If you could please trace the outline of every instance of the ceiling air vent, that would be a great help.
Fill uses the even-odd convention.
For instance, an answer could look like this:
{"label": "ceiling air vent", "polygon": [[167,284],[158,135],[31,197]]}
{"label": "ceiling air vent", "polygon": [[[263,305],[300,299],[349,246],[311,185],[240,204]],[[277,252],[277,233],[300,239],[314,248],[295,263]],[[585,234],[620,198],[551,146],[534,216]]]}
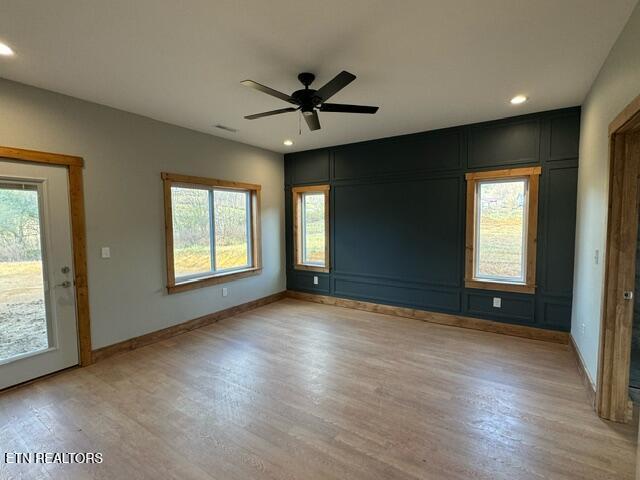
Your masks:
{"label": "ceiling air vent", "polygon": [[216,124],[215,127],[219,129],[227,131],[232,133],[236,133],[238,130],[234,128],[229,127],[224,125],[218,124]]}

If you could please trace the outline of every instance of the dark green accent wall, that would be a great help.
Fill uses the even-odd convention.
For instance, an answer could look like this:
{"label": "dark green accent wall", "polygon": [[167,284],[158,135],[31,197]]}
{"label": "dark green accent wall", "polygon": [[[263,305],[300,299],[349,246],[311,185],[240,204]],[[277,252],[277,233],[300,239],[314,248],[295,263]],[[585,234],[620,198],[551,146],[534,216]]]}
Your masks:
{"label": "dark green accent wall", "polygon": [[[289,289],[433,311],[451,313],[550,329],[570,331],[580,117],[580,108],[576,107],[482,123],[285,155],[286,226],[287,248],[287,285]],[[533,165],[542,165],[539,203],[536,295],[470,289],[464,288],[465,172]],[[292,269],[292,235],[291,186],[331,184],[331,272],[327,274],[299,271]],[[493,296],[502,298],[502,308],[493,308]]]}

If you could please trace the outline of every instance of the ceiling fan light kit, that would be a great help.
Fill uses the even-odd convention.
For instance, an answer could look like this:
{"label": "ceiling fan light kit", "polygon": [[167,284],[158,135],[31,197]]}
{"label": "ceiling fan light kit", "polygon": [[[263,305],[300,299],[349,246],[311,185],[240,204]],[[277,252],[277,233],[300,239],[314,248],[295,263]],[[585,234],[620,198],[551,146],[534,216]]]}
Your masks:
{"label": "ceiling fan light kit", "polygon": [[318,90],[309,88],[315,79],[315,75],[307,72],[300,73],[297,78],[305,87],[288,95],[251,80],[243,80],[241,84],[285,101],[296,106],[246,116],[243,118],[251,120],[300,110],[310,130],[313,131],[321,128],[317,111],[327,112],[373,114],[377,112],[378,106],[369,106],[325,103],[326,101],[353,81],[357,77],[347,71],[343,71]]}

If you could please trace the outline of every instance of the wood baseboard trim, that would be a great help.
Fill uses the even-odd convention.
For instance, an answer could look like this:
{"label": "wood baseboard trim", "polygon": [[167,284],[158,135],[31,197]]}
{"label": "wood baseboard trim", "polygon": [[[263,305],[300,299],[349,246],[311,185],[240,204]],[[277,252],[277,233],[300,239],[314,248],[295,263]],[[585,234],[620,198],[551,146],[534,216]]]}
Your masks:
{"label": "wood baseboard trim", "polygon": [[595,410],[596,390],[595,385],[592,381],[586,369],[583,358],[579,351],[572,335],[570,337],[569,346],[573,353],[576,363],[577,369],[583,383],[590,404]]}
{"label": "wood baseboard trim", "polygon": [[217,322],[223,319],[231,317],[257,308],[283,299],[287,296],[285,291],[277,293],[207,315],[156,331],[111,345],[97,349],[93,351],[93,362],[100,361],[115,355],[126,352],[170,338]]}
{"label": "wood baseboard trim", "polygon": [[569,344],[569,333],[511,324],[456,315],[433,312],[403,307],[399,307],[375,303],[288,290],[286,293],[289,298],[377,313],[415,319],[431,323],[477,330],[561,344]]}

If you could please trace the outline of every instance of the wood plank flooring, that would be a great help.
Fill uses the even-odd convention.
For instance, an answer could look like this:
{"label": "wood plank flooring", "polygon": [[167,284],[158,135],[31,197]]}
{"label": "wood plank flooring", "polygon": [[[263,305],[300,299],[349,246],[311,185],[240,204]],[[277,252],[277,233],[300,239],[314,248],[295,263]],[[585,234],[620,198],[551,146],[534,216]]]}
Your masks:
{"label": "wood plank flooring", "polygon": [[252,479],[491,479],[633,479],[637,426],[611,424],[598,419],[590,408],[572,356],[567,346],[420,322],[414,320],[286,299],[171,339],[0,394],[0,451],[5,452],[103,452],[102,465],[8,465],[0,457],[0,478],[203,479],[243,480]]}

